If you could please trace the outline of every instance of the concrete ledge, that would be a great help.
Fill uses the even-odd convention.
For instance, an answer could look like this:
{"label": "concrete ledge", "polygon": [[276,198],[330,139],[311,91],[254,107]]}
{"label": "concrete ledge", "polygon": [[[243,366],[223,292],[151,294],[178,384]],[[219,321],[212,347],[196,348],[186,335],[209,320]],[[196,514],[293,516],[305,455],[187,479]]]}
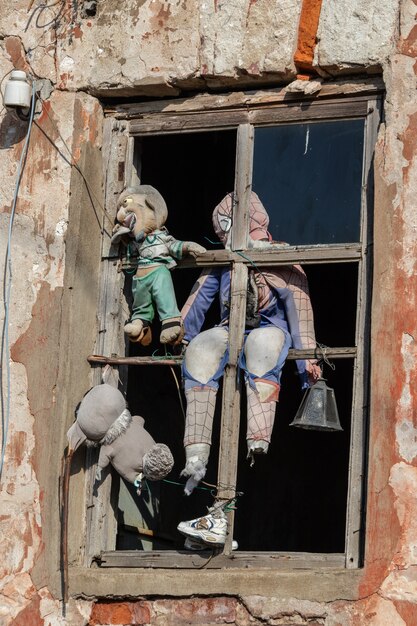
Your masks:
{"label": "concrete ledge", "polygon": [[275,571],[270,569],[256,570],[224,570],[218,571],[198,570],[170,570],[164,569],[154,570],[132,569],[128,570],[116,568],[105,570],[97,568],[69,568],[69,592],[72,597],[93,598],[105,597],[110,599],[121,598],[135,598],[147,596],[169,596],[173,597],[219,595],[256,595],[279,598],[294,598],[318,602],[329,602],[337,600],[356,600],[359,596],[359,582],[362,576],[361,570],[334,569],[301,571]]}

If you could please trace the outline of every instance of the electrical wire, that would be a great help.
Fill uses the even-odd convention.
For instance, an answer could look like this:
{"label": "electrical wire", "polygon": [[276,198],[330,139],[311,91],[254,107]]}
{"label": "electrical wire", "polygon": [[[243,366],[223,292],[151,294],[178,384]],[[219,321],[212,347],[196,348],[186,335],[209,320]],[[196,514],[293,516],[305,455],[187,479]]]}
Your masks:
{"label": "electrical wire", "polygon": [[[16,182],[12,205],[9,220],[7,245],[5,259],[3,292],[4,316],[2,333],[0,367],[1,372],[0,379],[1,411],[2,421],[2,435],[0,465],[0,481],[2,476],[6,450],[10,417],[11,391],[10,350],[9,333],[10,307],[12,280],[12,259],[11,244],[14,220],[19,190],[26,160],[34,117],[36,97],[35,82],[32,82],[32,97],[28,128],[18,167]],[[4,376],[3,371],[3,362],[6,361],[6,403],[4,398],[3,385]]]}
{"label": "electrical wire", "polygon": [[[60,149],[41,126],[35,121],[36,126],[46,137],[64,160],[79,173],[84,183],[90,198],[94,211],[96,211],[93,198],[98,206],[98,207],[110,224],[111,228],[113,228],[114,220],[112,216],[110,215],[94,192],[85,175],[77,163],[71,150],[62,135],[55,120],[50,115],[45,101],[39,96],[42,106],[42,112],[46,114],[51,124],[54,128],[68,153],[69,157],[65,156]],[[107,233],[104,228],[104,231],[110,238],[111,234]]]}

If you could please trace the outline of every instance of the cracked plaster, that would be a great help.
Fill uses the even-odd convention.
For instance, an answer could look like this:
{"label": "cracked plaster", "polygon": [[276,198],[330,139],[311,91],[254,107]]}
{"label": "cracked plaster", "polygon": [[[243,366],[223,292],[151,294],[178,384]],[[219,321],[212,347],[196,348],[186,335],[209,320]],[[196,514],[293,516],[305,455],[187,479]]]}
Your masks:
{"label": "cracked plaster", "polygon": [[399,11],[398,2],[380,2],[380,0],[328,0],[323,2],[317,36],[318,42],[315,53],[315,66],[331,70],[357,66],[371,67],[385,64],[387,57],[393,52],[398,29]]}
{"label": "cracked plaster", "polygon": [[[313,603],[291,598],[286,601],[249,596],[241,599],[250,616],[236,608],[241,623],[300,624],[313,623],[328,626],[409,626],[413,607],[405,610],[400,602],[417,605],[417,513],[415,509],[417,433],[413,418],[415,411],[415,332],[414,313],[417,224],[416,189],[416,46],[413,36],[417,5],[410,0],[403,0],[400,17],[397,3],[357,0],[323,0],[315,62],[325,69],[368,69],[382,64],[387,91],[384,125],[381,129],[377,148],[381,179],[393,190],[392,213],[386,218],[392,221],[393,238],[386,247],[386,274],[380,280],[388,286],[378,303],[392,312],[392,297],[400,293],[404,299],[404,314],[395,333],[398,348],[392,380],[381,364],[380,376],[392,384],[390,420],[394,422],[396,452],[400,457],[389,469],[389,489],[386,476],[381,478],[382,486],[375,496],[392,497],[400,532],[394,554],[384,556],[375,592],[356,602]],[[122,10],[115,0],[99,4],[96,18],[81,20],[77,26],[67,10],[53,28],[38,20],[40,12],[36,0],[28,14],[28,0],[14,0],[0,18],[0,68],[3,75],[18,63],[28,63],[38,76],[50,79],[61,91],[54,91],[49,111],[65,141],[65,145],[45,112],[38,121],[68,159],[67,145],[77,159],[86,136],[92,141],[99,141],[93,126],[95,100],[85,98],[80,142],[73,142],[73,97],[64,90],[119,88],[130,92],[160,95],[178,93],[171,85],[198,84],[199,77],[238,79],[246,74],[256,77],[266,73],[288,80],[295,71],[293,60],[301,2],[236,1],[125,2]],[[37,613],[46,625],[54,626],[69,623],[80,626],[88,623],[92,603],[85,600],[71,601],[66,622],[60,615],[60,606],[45,587],[36,591],[30,573],[41,546],[41,493],[32,460],[35,445],[34,420],[28,401],[26,368],[22,363],[12,362],[14,416],[10,431],[11,441],[0,505],[5,507],[6,519],[1,518],[3,576],[0,582],[0,617],[6,624],[27,609],[27,618]],[[15,224],[15,260],[20,272],[17,287],[13,292],[11,337],[14,342],[30,325],[32,308],[43,283],[53,290],[63,286],[68,195],[71,176],[70,168],[39,130],[34,131]],[[2,112],[0,134],[2,140],[0,188],[4,225],[13,190],[23,126],[11,122]],[[399,26],[402,37],[396,53],[392,51]]]}

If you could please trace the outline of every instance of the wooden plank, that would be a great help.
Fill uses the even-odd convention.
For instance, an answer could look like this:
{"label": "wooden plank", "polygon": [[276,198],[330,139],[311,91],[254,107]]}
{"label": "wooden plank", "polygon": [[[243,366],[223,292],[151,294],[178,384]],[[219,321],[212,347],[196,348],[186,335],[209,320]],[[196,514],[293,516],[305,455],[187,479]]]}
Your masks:
{"label": "wooden plank", "polygon": [[[187,258],[177,262],[177,268],[195,268],[224,266],[234,262],[241,262],[262,267],[276,265],[311,264],[355,262],[362,258],[362,244],[338,244],[309,247],[310,246],[290,246],[279,249],[275,248],[261,250],[253,249],[235,251],[227,250],[209,250],[195,259]],[[116,260],[119,255],[114,255],[108,258]]]}
{"label": "wooden plank", "polygon": [[118,247],[111,245],[111,235],[117,211],[117,198],[125,186],[127,169],[126,164],[128,156],[128,136],[122,133],[117,122],[113,122],[112,130],[107,132],[108,136],[106,145],[103,145],[103,153],[105,156],[105,202],[106,212],[108,216],[107,223],[107,227],[104,233],[102,249],[102,258],[118,257]]}
{"label": "wooden plank", "polygon": [[[98,487],[95,483],[95,469],[98,455],[96,449],[88,447],[87,454],[88,480],[87,517],[87,564],[89,565],[92,559],[104,549],[114,549],[117,529],[116,509],[111,505],[116,495],[111,472],[103,472],[103,478]],[[99,331],[97,342],[97,347],[99,351],[112,353],[123,352],[124,346],[121,310],[122,303],[123,275],[117,272],[115,264],[104,260],[102,269],[100,301],[98,309]],[[101,367],[95,377],[95,385],[101,382]],[[123,375],[118,366],[116,380]]]}
{"label": "wooden plank", "polygon": [[140,184],[138,173],[136,168],[135,149],[135,144],[136,140],[133,136],[129,136],[127,142],[126,151],[124,185],[124,187],[129,187],[136,186]]}
{"label": "wooden plank", "polygon": [[[233,264],[231,281],[229,329],[229,359],[223,379],[222,411],[220,441],[218,476],[217,482],[219,486],[218,495],[219,499],[228,499],[234,497],[236,481],[240,416],[240,400],[241,392],[237,377],[239,356],[242,349],[245,325],[248,269],[244,264],[240,262]],[[224,549],[224,553],[229,555],[232,551],[233,529],[234,515],[232,510],[228,514],[228,533]]]}
{"label": "wooden plank", "polygon": [[129,124],[129,133],[133,135],[164,134],[184,132],[223,130],[235,128],[240,124],[248,123],[249,120],[247,111],[243,110],[237,110],[235,111],[205,112],[203,116],[201,113],[184,114],[180,115],[176,114],[156,114],[143,116],[142,118],[132,120]]}
{"label": "wooden plank", "polygon": [[202,130],[210,131],[217,129],[235,128],[243,124],[263,125],[318,121],[367,116],[367,101],[358,99],[351,102],[335,101],[311,101],[273,105],[266,108],[207,111],[202,116],[201,111],[189,113],[163,113],[143,114],[141,118],[135,119],[129,122],[129,133],[133,135],[164,134]]}
{"label": "wooden plank", "polygon": [[[218,478],[218,499],[228,499],[235,495],[237,471],[241,389],[238,380],[238,362],[243,343],[246,315],[248,268],[240,261],[232,263],[229,324],[229,360],[223,379],[223,389]],[[231,246],[233,250],[247,248],[249,225],[249,212],[251,192],[254,129],[249,124],[239,126],[237,140],[232,235]],[[234,510],[228,512],[228,532],[224,548],[224,554],[230,554],[232,550],[234,519]]]}
{"label": "wooden plank", "polygon": [[271,107],[267,109],[258,109],[249,111],[249,122],[257,126],[262,125],[273,125],[307,121],[342,120],[346,120],[346,118],[363,117],[367,114],[367,101],[358,100],[354,102],[322,102],[318,103],[314,102],[306,102],[294,104],[284,107]]}
{"label": "wooden plank", "polygon": [[138,568],[165,568],[169,569],[200,568],[214,569],[243,568],[303,569],[312,568],[339,568],[344,566],[344,554],[329,554],[270,552],[234,552],[227,556],[211,550],[191,553],[185,550],[156,552],[146,553],[137,551],[115,551],[102,553],[98,561],[99,567],[108,568],[115,567]]}
{"label": "wooden plank", "polygon": [[286,86],[274,89],[242,92],[231,92],[227,94],[199,94],[193,97],[123,104],[105,107],[106,114],[113,115],[117,118],[122,119],[133,118],[146,113],[175,113],[197,111],[218,110],[241,107],[266,106],[277,103],[292,102],[303,100],[310,100],[319,101],[330,97],[335,98],[340,97],[344,99],[354,96],[359,97],[384,91],[384,81],[379,77],[374,77],[369,79],[347,80],[323,83],[321,90],[312,97],[307,97],[302,94],[288,92]]}
{"label": "wooden plank", "polygon": [[232,238],[231,245],[232,250],[242,250],[247,248],[249,231],[249,210],[250,204],[253,161],[254,135],[254,127],[248,124],[239,125],[237,136],[234,201],[233,214]]}
{"label": "wooden plank", "polygon": [[[181,366],[184,357],[180,356],[170,358],[148,357],[129,357],[113,355],[112,356],[94,355],[90,355],[87,360],[90,364],[111,365],[129,365],[133,366],[156,365]],[[326,358],[336,359],[345,358],[355,358],[357,353],[357,348],[353,347],[336,347],[334,348],[326,347],[324,351],[320,348],[298,350],[294,349],[290,349],[286,360],[305,359],[320,359],[325,354]]]}
{"label": "wooden plank", "polygon": [[241,262],[262,267],[277,265],[308,264],[358,261],[362,256],[362,245],[357,243],[351,244],[342,244],[307,246],[272,246],[267,249],[241,249],[237,251],[227,250],[210,250],[194,259],[185,259],[178,262],[178,268],[184,268],[222,266],[235,262]]}
{"label": "wooden plank", "polygon": [[[87,448],[87,531],[86,566],[90,565],[95,556],[103,550],[115,548],[117,525],[115,500],[117,495],[117,481],[113,482],[111,471],[103,472],[103,478],[98,487],[95,483],[95,471],[98,454],[95,448]],[[124,352],[124,340],[122,324],[123,291],[124,275],[117,272],[117,261],[113,258],[103,258],[102,263],[98,309],[98,334],[96,342],[96,351],[109,354]],[[108,214],[115,215],[117,197],[125,184],[125,180],[121,173],[119,165],[126,162],[127,136],[121,134],[118,124],[111,120],[106,120],[107,127],[104,134],[103,153],[105,157],[105,203]],[[111,254],[113,249],[110,245],[110,239],[104,232],[102,250],[105,256]],[[109,378],[114,382],[119,381],[119,376],[123,377],[123,370],[116,366],[115,375]],[[98,368],[94,376],[94,384],[100,384],[102,371]]]}
{"label": "wooden plank", "polygon": [[[370,333],[371,278],[372,260],[371,255],[367,254],[367,250],[372,249],[373,220],[369,218],[373,205],[372,182],[372,168],[374,147],[376,142],[380,116],[380,102],[372,99],[369,103],[369,114],[365,123],[364,165],[363,169],[361,238],[363,242],[363,259],[359,265],[357,298],[358,296],[358,309],[356,331],[356,344],[358,348],[358,356],[354,366],[354,374],[349,471],[346,531],[346,567],[351,568],[359,567],[361,560],[361,544],[363,540],[364,526],[364,512],[363,507],[365,455],[365,426],[367,417],[369,397]],[[367,185],[371,182],[371,188]]]}

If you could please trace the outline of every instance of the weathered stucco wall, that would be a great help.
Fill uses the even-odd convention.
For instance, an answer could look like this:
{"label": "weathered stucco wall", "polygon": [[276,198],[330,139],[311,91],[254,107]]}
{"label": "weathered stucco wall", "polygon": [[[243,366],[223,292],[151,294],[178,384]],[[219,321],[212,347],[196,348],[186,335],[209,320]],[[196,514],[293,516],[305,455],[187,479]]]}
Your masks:
{"label": "weathered stucco wall", "polygon": [[[416,2],[412,0],[284,0],[208,0],[97,2],[59,2],[47,7],[36,0],[12,0],[0,17],[0,76],[14,67],[26,69],[53,87],[34,126],[13,229],[13,281],[10,330],[12,409],[6,461],[0,491],[0,624],[6,624],[203,624],[270,624],[344,626],[405,626],[417,624],[417,489],[416,362],[417,154],[417,103],[416,99],[417,51]],[[283,599],[279,588],[274,597],[151,598],[123,601],[70,600],[66,619],[61,616],[59,603],[52,595],[50,573],[58,570],[57,542],[52,541],[58,529],[57,477],[60,471],[61,441],[75,403],[91,382],[85,356],[93,350],[96,328],[96,308],[100,231],[96,216],[102,203],[101,107],[94,95],[174,96],[185,90],[288,83],[299,73],[318,73],[322,78],[382,71],[386,87],[385,117],[379,133],[375,156],[375,252],[372,341],[372,393],[365,567],[359,574],[357,600],[341,596],[337,601],[311,600],[314,589]],[[18,163],[26,127],[3,110],[0,121],[0,264],[4,262],[7,228]],[[91,187],[89,194],[76,163]]]}

